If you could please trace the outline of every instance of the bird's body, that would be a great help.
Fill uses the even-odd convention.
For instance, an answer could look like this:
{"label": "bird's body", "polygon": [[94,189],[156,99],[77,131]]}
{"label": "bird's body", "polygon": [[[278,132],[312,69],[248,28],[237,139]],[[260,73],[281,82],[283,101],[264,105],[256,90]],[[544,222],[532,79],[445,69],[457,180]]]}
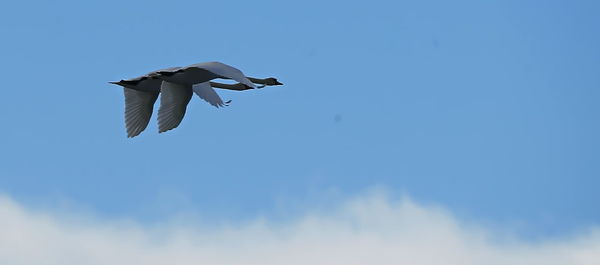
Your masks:
{"label": "bird's body", "polygon": [[200,83],[207,82],[211,80],[219,78],[224,78],[211,72],[207,70],[198,68],[191,68],[183,70],[183,68],[176,71],[165,71],[159,72],[162,80],[174,83],[189,85]]}
{"label": "bird's body", "polygon": [[218,62],[207,62],[205,63],[200,63],[178,68],[179,67],[165,69],[156,71],[161,77],[165,81],[181,84],[191,85],[206,82],[218,78],[231,79],[255,89],[255,86],[240,70],[225,64]]}
{"label": "bird's body", "polygon": [[160,87],[163,81],[156,77],[152,77],[148,75],[144,75],[136,78],[126,80],[122,80],[118,82],[111,82],[111,83],[123,86],[125,88],[132,89],[140,91],[153,92],[160,92]]}
{"label": "bird's body", "polygon": [[[191,99],[192,93],[196,93],[199,97],[216,107],[227,106],[212,87],[214,87],[239,91],[257,88],[252,82],[265,85],[282,85],[274,78],[259,79],[253,78],[248,78],[239,70],[231,66],[218,62],[197,63],[184,67],[174,67],[158,70],[136,78],[114,82],[110,82],[124,87],[125,101],[125,120],[128,137],[135,137],[146,128],[152,113],[154,103],[160,93],[161,103],[158,114],[159,132],[164,132],[177,127],[185,115],[187,105]],[[222,84],[208,81],[219,78],[236,80],[240,84]]]}

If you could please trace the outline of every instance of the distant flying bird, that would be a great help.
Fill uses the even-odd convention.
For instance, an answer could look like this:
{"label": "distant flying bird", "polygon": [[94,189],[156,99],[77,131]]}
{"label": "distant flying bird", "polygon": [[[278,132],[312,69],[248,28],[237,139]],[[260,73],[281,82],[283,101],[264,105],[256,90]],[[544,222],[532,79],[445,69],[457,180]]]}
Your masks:
{"label": "distant flying bird", "polygon": [[[224,102],[212,87],[239,91],[277,85],[283,85],[274,77],[262,79],[247,77],[238,69],[219,62],[206,62],[183,67],[172,67],[151,72],[143,76],[111,83],[124,87],[125,101],[125,120],[128,137],[134,137],[140,134],[148,125],[153,109],[154,104],[160,93],[161,103],[158,113],[159,134],[160,133],[176,128],[182,120],[185,114],[187,105],[191,99],[193,93],[215,107],[227,106],[230,101]],[[219,78],[236,80],[238,84],[225,84],[208,81]],[[263,85],[258,87],[254,83]]]}

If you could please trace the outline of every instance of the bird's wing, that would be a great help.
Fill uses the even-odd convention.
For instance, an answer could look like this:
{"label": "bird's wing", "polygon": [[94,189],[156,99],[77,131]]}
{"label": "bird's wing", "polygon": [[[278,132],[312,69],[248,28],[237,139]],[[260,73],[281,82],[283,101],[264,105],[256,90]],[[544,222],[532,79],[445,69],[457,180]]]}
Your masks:
{"label": "bird's wing", "polygon": [[158,70],[153,71],[145,75],[150,76],[154,76],[158,74],[170,73],[174,73],[179,71],[183,69],[182,67],[168,67],[170,68],[166,68]]}
{"label": "bird's wing", "polygon": [[187,105],[192,97],[192,89],[190,86],[180,85],[164,81],[163,80],[161,87],[161,98],[160,107],[158,113],[158,119],[159,133],[161,133],[176,128],[182,120],[185,114]]}
{"label": "bird's wing", "polygon": [[204,83],[200,83],[196,84],[192,87],[195,94],[210,104],[218,108],[220,107],[227,106],[216,92],[211,86],[209,82],[202,82]]}
{"label": "bird's wing", "polygon": [[153,106],[158,96],[159,92],[140,91],[128,88],[124,88],[125,102],[125,121],[128,137],[134,137],[140,134],[148,125],[153,110]]}
{"label": "bird's wing", "polygon": [[194,64],[184,68],[198,68],[207,70],[217,75],[227,78],[232,79],[243,84],[253,88],[256,88],[254,84],[238,69],[228,65],[218,62],[208,62],[204,63]]}

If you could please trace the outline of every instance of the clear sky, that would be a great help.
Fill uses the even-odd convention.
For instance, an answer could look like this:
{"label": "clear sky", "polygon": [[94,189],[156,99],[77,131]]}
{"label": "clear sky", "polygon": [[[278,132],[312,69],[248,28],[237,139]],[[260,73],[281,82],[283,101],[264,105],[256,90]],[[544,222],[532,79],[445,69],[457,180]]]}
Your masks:
{"label": "clear sky", "polygon": [[[235,222],[263,216],[272,220],[285,220],[312,208],[326,208],[378,188],[395,198],[407,196],[419,204],[440,206],[462,220],[495,227],[509,227],[528,239],[565,236],[600,224],[600,103],[600,1],[126,1],[101,1],[8,1],[0,10],[0,73],[4,77],[0,110],[0,193],[28,209],[82,209],[106,220],[125,218],[147,225],[169,219],[179,211],[193,212],[212,222]],[[124,127],[123,90],[107,82],[129,78],[160,68],[185,65],[207,61],[220,61],[239,68],[251,77],[276,77],[286,85],[245,92],[218,91],[224,100],[232,100],[231,106],[219,110],[194,96],[182,124],[175,130],[158,135],[155,117],[142,135],[128,140]]]}

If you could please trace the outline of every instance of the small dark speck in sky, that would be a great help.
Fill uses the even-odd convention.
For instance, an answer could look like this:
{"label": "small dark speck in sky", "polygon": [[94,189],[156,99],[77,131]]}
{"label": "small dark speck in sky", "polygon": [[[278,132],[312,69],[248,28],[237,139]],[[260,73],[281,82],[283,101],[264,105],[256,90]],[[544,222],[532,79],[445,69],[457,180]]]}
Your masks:
{"label": "small dark speck in sky", "polygon": [[342,115],[340,114],[336,114],[334,117],[334,121],[337,123],[342,121]]}

